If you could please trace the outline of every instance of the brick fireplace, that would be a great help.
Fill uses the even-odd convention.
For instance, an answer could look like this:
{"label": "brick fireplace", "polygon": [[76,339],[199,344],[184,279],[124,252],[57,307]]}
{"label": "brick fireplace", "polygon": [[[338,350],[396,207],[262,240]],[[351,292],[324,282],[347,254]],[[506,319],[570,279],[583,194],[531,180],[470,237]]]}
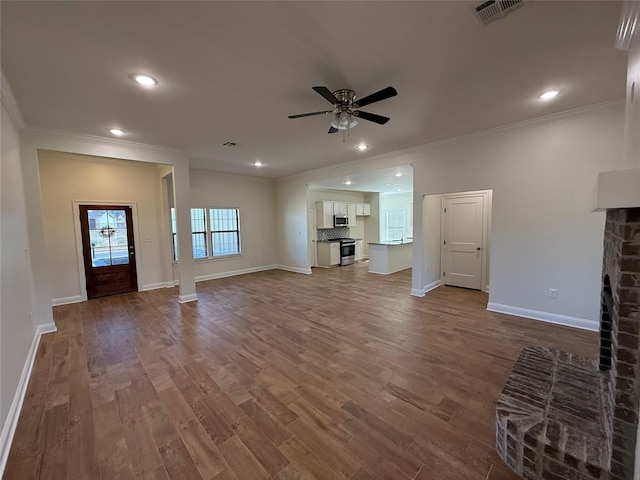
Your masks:
{"label": "brick fireplace", "polygon": [[496,419],[496,449],[505,463],[527,480],[633,480],[640,402],[640,208],[607,208],[604,238],[602,281],[599,359],[590,359],[542,347],[529,347],[522,351],[498,400]]}
{"label": "brick fireplace", "polygon": [[637,87],[640,83],[640,9],[640,1],[627,0],[622,3],[621,17],[616,37],[616,47],[628,53],[623,166],[620,170],[599,173],[597,182],[595,211],[606,211],[601,294],[599,353],[598,359],[589,359],[542,347],[529,347],[522,351],[498,400],[496,415],[496,449],[506,464],[527,480],[627,480],[640,479],[639,413],[640,409],[640,140],[640,103]]}
{"label": "brick fireplace", "polygon": [[610,423],[609,427],[611,451],[611,478],[617,480],[633,479],[640,401],[640,208],[607,209],[604,242],[603,277],[600,336],[600,355],[599,368],[606,374],[606,413]]}

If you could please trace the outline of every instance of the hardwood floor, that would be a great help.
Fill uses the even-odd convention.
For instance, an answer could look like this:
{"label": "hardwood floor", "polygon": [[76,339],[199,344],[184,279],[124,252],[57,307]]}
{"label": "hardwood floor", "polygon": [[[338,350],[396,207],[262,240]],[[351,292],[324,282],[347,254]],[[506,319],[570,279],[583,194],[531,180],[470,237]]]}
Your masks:
{"label": "hardwood floor", "polygon": [[315,269],[312,275],[272,271],[198,283],[198,302],[179,305],[175,288],[98,299],[53,309],[59,332],[43,336],[3,479],[10,480],[50,479],[229,480],[396,480],[416,479],[507,480],[519,478],[501,463],[493,448],[495,401],[522,346],[545,345],[595,357],[596,334],[485,311],[486,293],[441,286],[423,298],[410,297],[410,270],[389,276],[367,274],[367,263],[332,269]]}

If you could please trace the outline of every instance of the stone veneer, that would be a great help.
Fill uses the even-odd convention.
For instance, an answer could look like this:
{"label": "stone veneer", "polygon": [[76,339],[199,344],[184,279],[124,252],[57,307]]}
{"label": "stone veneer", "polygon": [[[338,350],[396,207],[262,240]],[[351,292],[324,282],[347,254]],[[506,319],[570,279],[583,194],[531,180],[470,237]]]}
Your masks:
{"label": "stone veneer", "polygon": [[527,479],[562,480],[633,480],[640,394],[640,208],[608,209],[605,229],[600,327],[599,360],[593,360],[541,347],[529,347],[522,351],[498,400],[496,419],[496,447],[500,456],[513,470]]}

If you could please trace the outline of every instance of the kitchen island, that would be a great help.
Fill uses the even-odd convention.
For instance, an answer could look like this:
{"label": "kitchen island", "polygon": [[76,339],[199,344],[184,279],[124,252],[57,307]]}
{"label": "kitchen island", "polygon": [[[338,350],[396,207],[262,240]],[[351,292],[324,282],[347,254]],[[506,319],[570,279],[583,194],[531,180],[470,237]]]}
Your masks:
{"label": "kitchen island", "polygon": [[410,268],[412,265],[412,241],[390,241],[386,242],[369,243],[369,273],[373,273],[386,275]]}

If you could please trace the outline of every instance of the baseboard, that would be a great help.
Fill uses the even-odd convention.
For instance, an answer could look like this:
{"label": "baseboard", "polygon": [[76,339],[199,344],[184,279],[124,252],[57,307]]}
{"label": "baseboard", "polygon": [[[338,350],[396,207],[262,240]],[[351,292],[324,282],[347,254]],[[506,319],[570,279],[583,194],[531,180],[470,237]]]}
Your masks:
{"label": "baseboard", "polygon": [[197,294],[195,293],[191,294],[185,295],[179,295],[178,300],[179,298],[179,303],[186,303],[194,301],[197,301]]}
{"label": "baseboard", "polygon": [[307,267],[307,268],[294,267],[282,265],[277,265],[273,267],[277,269],[278,269],[295,273],[306,274],[310,274],[312,273],[311,268]]}
{"label": "baseboard", "polygon": [[141,291],[147,291],[159,289],[164,288],[171,288],[175,286],[175,282],[171,281],[167,281],[169,282],[160,282],[149,284],[144,285],[141,287]]}
{"label": "baseboard", "polygon": [[426,285],[421,289],[411,289],[411,295],[421,297],[425,296],[425,294],[441,286],[441,280],[436,280]]}
{"label": "baseboard", "polygon": [[410,267],[403,268],[396,270],[388,272],[382,272],[371,270],[371,266],[370,265],[368,273],[370,273],[382,275],[389,275],[400,272],[401,271],[409,269]]}
{"label": "baseboard", "polygon": [[27,356],[15,394],[0,436],[0,479],[3,476],[11,446],[24,400],[40,340],[43,334],[55,332],[57,329],[54,323],[49,323],[37,327],[30,347]]}
{"label": "baseboard", "polygon": [[592,331],[599,331],[599,322],[592,320],[569,316],[547,312],[516,307],[507,305],[490,302],[486,305],[488,311],[507,314],[551,323],[561,325]]}
{"label": "baseboard", "polygon": [[52,299],[51,302],[52,306],[57,306],[69,304],[82,302],[83,300],[81,296],[80,295],[76,295],[74,296],[64,297]]}
{"label": "baseboard", "polygon": [[213,274],[198,276],[195,277],[195,281],[198,282],[216,279],[259,272],[274,269],[279,267],[275,265],[267,265],[269,266],[264,266],[245,269],[232,271],[222,272]]}

